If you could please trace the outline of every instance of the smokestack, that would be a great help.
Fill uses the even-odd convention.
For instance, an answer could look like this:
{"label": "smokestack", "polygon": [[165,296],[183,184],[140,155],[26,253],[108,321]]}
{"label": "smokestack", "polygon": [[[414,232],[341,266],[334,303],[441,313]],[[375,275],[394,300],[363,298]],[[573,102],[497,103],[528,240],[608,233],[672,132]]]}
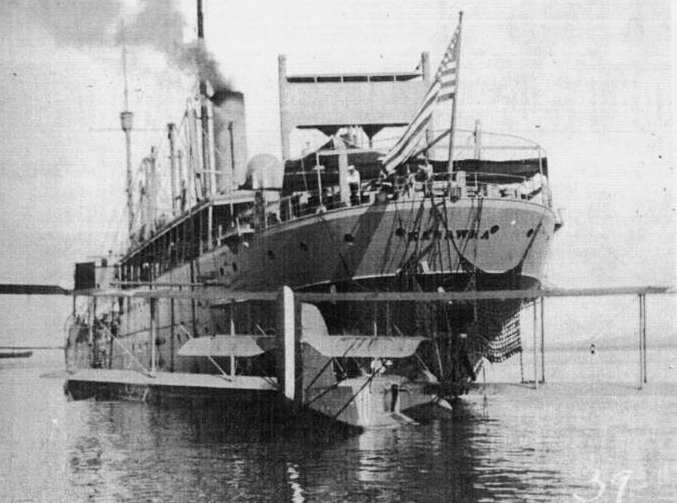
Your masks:
{"label": "smokestack", "polygon": [[247,157],[246,140],[245,105],[243,93],[222,89],[218,89],[211,98],[213,105],[213,117],[215,165],[215,171],[222,173],[218,177],[218,188],[220,192],[230,192],[234,187],[244,183]]}

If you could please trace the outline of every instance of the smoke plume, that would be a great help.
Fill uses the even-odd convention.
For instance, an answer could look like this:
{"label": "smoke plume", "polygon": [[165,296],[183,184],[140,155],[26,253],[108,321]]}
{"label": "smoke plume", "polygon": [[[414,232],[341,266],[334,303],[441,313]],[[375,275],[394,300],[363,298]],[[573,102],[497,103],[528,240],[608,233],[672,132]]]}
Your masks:
{"label": "smoke plume", "polygon": [[183,30],[188,24],[177,7],[176,0],[140,0],[134,12],[130,14],[126,4],[123,0],[30,0],[18,4],[28,8],[30,17],[37,20],[50,34],[58,44],[72,46],[82,49],[97,46],[120,46],[124,42],[127,46],[149,47],[164,54],[171,65],[183,71],[198,74],[200,78],[209,80],[215,89],[230,88],[228,80],[224,77],[212,54],[195,41],[190,43],[183,43]]}

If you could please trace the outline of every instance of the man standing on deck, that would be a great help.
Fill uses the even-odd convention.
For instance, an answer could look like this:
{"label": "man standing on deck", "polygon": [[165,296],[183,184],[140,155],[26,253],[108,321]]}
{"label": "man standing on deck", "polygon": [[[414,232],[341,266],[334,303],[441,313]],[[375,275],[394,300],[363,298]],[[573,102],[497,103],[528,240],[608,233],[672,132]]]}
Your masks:
{"label": "man standing on deck", "polygon": [[350,199],[351,205],[356,205],[360,204],[360,185],[361,181],[359,172],[354,165],[349,165],[348,170],[347,179],[350,191]]}
{"label": "man standing on deck", "polygon": [[423,165],[419,166],[419,170],[416,177],[422,184],[423,187],[424,197],[432,197],[433,177],[433,167],[427,160]]}

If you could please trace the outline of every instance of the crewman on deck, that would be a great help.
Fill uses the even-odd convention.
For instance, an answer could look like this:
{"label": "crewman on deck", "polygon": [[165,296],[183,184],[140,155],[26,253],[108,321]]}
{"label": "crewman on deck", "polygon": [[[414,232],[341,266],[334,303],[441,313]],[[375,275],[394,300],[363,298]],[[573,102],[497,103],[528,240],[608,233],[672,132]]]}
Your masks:
{"label": "crewman on deck", "polygon": [[433,178],[433,167],[430,163],[426,161],[423,165],[419,166],[419,170],[417,175],[417,179],[422,182],[423,186],[424,196],[427,197],[432,196]]}
{"label": "crewman on deck", "polygon": [[347,179],[350,191],[350,199],[351,205],[358,205],[360,202],[360,185],[361,181],[359,172],[354,165],[349,165],[348,170]]}

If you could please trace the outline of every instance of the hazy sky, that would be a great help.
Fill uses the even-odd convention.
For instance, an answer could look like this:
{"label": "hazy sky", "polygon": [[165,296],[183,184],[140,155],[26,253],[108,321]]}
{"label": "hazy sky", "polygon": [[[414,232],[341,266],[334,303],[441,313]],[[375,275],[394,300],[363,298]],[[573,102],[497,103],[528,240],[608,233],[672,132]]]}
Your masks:
{"label": "hazy sky", "polygon": [[[675,181],[672,146],[672,74],[669,1],[629,1],[425,1],[205,1],[207,44],[226,77],[246,96],[249,153],[280,153],[277,89],[277,54],[287,53],[289,73],[372,71],[414,69],[422,51],[429,50],[434,69],[455,27],[459,10],[465,11],[458,111],[460,126],[470,127],[480,117],[484,129],[528,136],[548,150],[555,205],[564,209],[565,227],[557,234],[547,274],[552,284],[566,286],[675,283]],[[0,135],[3,154],[0,189],[0,282],[71,283],[72,262],[103,254],[124,236],[124,143],[117,116],[123,107],[121,49],[118,44],[120,21],[124,19],[129,45],[130,108],[135,112],[134,164],[164,137],[165,123],[179,120],[192,80],[181,61],[182,48],[196,37],[193,1],[109,1],[5,0],[0,3]]]}

